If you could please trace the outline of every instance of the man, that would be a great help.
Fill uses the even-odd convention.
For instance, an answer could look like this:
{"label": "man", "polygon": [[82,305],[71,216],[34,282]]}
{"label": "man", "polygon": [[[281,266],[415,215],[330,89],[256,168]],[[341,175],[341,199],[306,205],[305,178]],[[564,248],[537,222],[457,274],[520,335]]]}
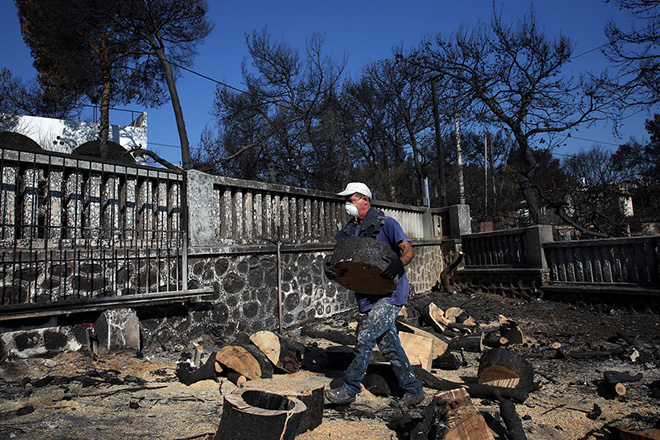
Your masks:
{"label": "man", "polygon": [[[360,313],[366,314],[359,325],[357,333],[357,353],[355,358],[346,370],[343,384],[337,388],[326,390],[326,398],[331,402],[337,404],[349,404],[355,401],[355,397],[361,390],[361,383],[367,368],[373,349],[377,343],[384,357],[391,363],[396,377],[405,394],[398,402],[403,406],[412,406],[421,403],[425,397],[422,386],[413,371],[410,363],[402,347],[395,325],[395,320],[402,306],[408,302],[409,284],[404,268],[414,258],[414,251],[406,235],[397,221],[390,217],[386,217],[382,211],[371,206],[372,191],[363,183],[351,181],[339,195],[344,196],[346,203],[346,210],[353,219],[334,237],[339,240],[343,237],[353,236],[374,238],[388,245],[400,258],[386,260],[389,264],[380,275],[391,280],[399,276],[395,291],[387,295],[368,295],[355,292]],[[326,261],[325,271],[328,278],[335,279],[335,273],[328,268],[329,257]]]}

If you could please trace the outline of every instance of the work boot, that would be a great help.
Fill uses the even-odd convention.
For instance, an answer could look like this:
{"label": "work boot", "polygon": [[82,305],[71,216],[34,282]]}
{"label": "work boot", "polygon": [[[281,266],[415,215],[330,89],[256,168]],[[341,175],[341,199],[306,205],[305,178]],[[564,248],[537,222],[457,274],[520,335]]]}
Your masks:
{"label": "work boot", "polygon": [[415,406],[419,404],[423,401],[425,397],[425,393],[422,391],[421,393],[413,395],[413,394],[406,393],[398,402],[401,407],[410,407]]}
{"label": "work boot", "polygon": [[355,396],[349,395],[344,386],[339,386],[338,388],[330,389],[325,391],[325,398],[332,403],[339,405],[347,405],[355,401]]}

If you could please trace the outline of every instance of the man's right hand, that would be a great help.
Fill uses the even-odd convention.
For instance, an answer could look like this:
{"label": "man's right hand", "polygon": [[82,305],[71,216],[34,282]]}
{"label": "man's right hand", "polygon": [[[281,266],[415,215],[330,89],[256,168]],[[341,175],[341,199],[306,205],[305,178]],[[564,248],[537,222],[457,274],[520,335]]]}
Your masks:
{"label": "man's right hand", "polygon": [[331,256],[329,255],[325,257],[324,262],[324,271],[326,276],[329,280],[333,280],[335,279],[337,275],[334,271],[330,269],[330,262]]}

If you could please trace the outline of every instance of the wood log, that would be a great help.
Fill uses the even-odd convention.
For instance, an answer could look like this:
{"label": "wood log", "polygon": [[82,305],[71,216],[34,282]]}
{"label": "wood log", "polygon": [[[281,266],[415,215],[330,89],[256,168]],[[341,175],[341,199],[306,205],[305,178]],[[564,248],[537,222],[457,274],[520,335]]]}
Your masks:
{"label": "wood log", "polygon": [[340,370],[345,370],[350,364],[355,357],[355,349],[349,347],[343,346],[331,346],[326,348],[326,354],[328,362],[333,369]]}
{"label": "wood log", "polygon": [[637,339],[638,335],[635,335],[624,332],[617,332],[617,336],[622,339],[629,345],[634,348],[639,348],[639,343],[638,345]]}
{"label": "wood log", "polygon": [[508,345],[508,339],[495,333],[491,332],[492,333],[485,334],[483,342],[485,346],[493,348],[500,347]]}
{"label": "wood log", "polygon": [[434,359],[432,363],[432,367],[435,368],[445,370],[456,370],[460,368],[461,362],[457,355],[453,353],[447,351],[441,356]]}
{"label": "wood log", "polygon": [[444,332],[449,322],[445,317],[442,309],[438,308],[434,303],[430,302],[429,304],[423,307],[420,311],[422,318],[426,324],[430,325],[438,334]]}
{"label": "wood log", "polygon": [[507,429],[507,438],[513,440],[527,440],[527,438],[520,419],[515,409],[515,405],[510,399],[500,398],[500,414],[504,422]]}
{"label": "wood log", "polygon": [[214,440],[248,440],[261,439],[265,440],[294,439],[297,433],[299,423],[306,408],[305,404],[299,399],[256,389],[244,388],[238,388],[230,394],[225,396],[222,407],[223,411]]}
{"label": "wood log", "polygon": [[313,338],[320,339],[325,339],[331,342],[342,345],[351,346],[355,346],[357,342],[355,334],[349,334],[333,330],[318,330],[308,326],[301,328],[301,335]]}
{"label": "wood log", "polygon": [[457,337],[450,340],[448,349],[453,351],[463,349],[467,351],[474,352],[483,352],[485,348],[483,340],[484,340],[484,333],[474,333],[476,334],[471,334]]}
{"label": "wood log", "polygon": [[522,344],[524,339],[523,331],[515,322],[509,319],[502,315],[499,315],[500,327],[500,335],[504,337],[508,340],[510,344]]}
{"label": "wood log", "polygon": [[[365,375],[361,383],[364,387],[374,395],[385,396],[395,396],[400,397],[404,395],[404,390],[400,387],[391,365],[389,362],[375,362],[368,365]],[[337,378],[330,382],[330,388],[335,388],[343,383],[343,378]],[[411,366],[416,377],[420,376],[420,372],[424,371],[419,364]]]}
{"label": "wood log", "polygon": [[639,373],[634,376],[627,372],[615,371],[604,371],[604,379],[607,383],[611,384],[629,382],[637,382],[643,379],[643,374]]}
{"label": "wood log", "polygon": [[485,352],[481,357],[477,375],[477,379],[479,383],[492,385],[500,387],[511,388],[526,387],[533,383],[534,375],[534,371],[531,365],[520,355],[509,350],[501,348],[493,348]]}
{"label": "wood log", "polygon": [[336,273],[335,281],[348,289],[365,294],[381,295],[390,293],[395,289],[398,278],[392,279],[385,278],[380,275],[389,263],[383,257],[398,258],[394,251],[388,246],[381,242],[372,238],[358,237],[345,237],[338,240],[334,248],[329,264],[330,270]]}
{"label": "wood log", "polygon": [[419,424],[411,434],[411,439],[429,439],[429,433],[434,432],[433,438],[444,440],[495,440],[485,420],[471,400],[465,389],[459,388],[435,395],[425,411],[425,417],[423,422]]}
{"label": "wood log", "polygon": [[622,347],[619,347],[609,350],[578,351],[578,350],[567,352],[560,350],[557,351],[561,357],[569,357],[577,359],[591,358],[608,357],[616,355],[623,354],[626,350]]}
{"label": "wood log", "polygon": [[234,371],[227,371],[227,378],[235,385],[240,388],[240,387],[244,386],[247,382],[248,381],[246,377]]}
{"label": "wood log", "polygon": [[604,371],[604,383],[605,389],[609,394],[621,397],[626,394],[627,390],[625,383],[628,382],[633,382],[640,381],[643,377],[643,373],[638,373],[637,375],[633,376],[626,372],[614,371]]}
{"label": "wood log", "polygon": [[469,316],[464,310],[459,307],[450,307],[445,310],[444,314],[447,321],[450,322],[463,323]]}
{"label": "wood log", "polygon": [[175,373],[181,382],[187,386],[202,380],[211,380],[218,381],[215,365],[216,365],[215,352],[209,356],[206,362],[196,369],[193,366],[186,362],[178,363]]}
{"label": "wood log", "polygon": [[660,440],[660,429],[654,428],[647,429],[643,430],[630,430],[614,427],[612,427],[612,430],[618,433],[618,434],[622,440]]}
{"label": "wood log", "polygon": [[449,340],[442,336],[433,334],[405,322],[401,321],[397,319],[395,322],[397,329],[401,332],[406,332],[411,333],[429,338],[433,341],[433,353],[436,358],[443,355],[447,349],[449,344]]}
{"label": "wood log", "polygon": [[261,351],[255,347],[250,346],[228,345],[221,348],[217,353],[215,357],[216,361],[224,367],[232,370],[243,375],[250,380],[272,377],[273,372],[273,368],[271,363]]}
{"label": "wood log", "polygon": [[318,376],[308,372],[300,371],[294,375],[290,375],[283,377],[256,380],[247,382],[245,387],[263,390],[299,399],[305,404],[306,408],[299,422],[297,433],[298,434],[314,429],[320,425],[323,419],[324,399],[324,388],[325,380]]}
{"label": "wood log", "polygon": [[405,332],[399,332],[399,338],[402,346],[409,360],[412,365],[419,364],[425,370],[430,371],[432,367],[432,363],[435,357],[433,350],[433,339],[428,337]]}
{"label": "wood log", "polygon": [[528,397],[529,393],[539,389],[538,383],[533,383],[526,388],[503,388],[484,384],[455,382],[441,379],[431,373],[424,370],[420,370],[417,376],[424,386],[430,388],[442,391],[450,390],[458,388],[465,388],[471,397],[480,398],[484,398],[492,400],[497,400],[501,397],[509,399],[517,403],[523,403]]}
{"label": "wood log", "polygon": [[273,364],[273,365],[287,373],[295,373],[300,369],[302,361],[302,352],[298,346],[288,339],[273,332],[269,331],[259,331],[251,336],[250,339],[256,347],[260,349],[264,354]]}

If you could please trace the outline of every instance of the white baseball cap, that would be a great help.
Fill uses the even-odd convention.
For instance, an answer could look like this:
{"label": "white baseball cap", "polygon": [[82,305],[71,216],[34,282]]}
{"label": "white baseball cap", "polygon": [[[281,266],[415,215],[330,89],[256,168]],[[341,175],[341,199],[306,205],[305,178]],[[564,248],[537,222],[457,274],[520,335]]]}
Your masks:
{"label": "white baseball cap", "polygon": [[359,182],[350,182],[342,192],[337,193],[337,195],[342,196],[348,196],[357,193],[361,194],[370,198],[372,198],[372,194],[369,188],[366,184]]}

